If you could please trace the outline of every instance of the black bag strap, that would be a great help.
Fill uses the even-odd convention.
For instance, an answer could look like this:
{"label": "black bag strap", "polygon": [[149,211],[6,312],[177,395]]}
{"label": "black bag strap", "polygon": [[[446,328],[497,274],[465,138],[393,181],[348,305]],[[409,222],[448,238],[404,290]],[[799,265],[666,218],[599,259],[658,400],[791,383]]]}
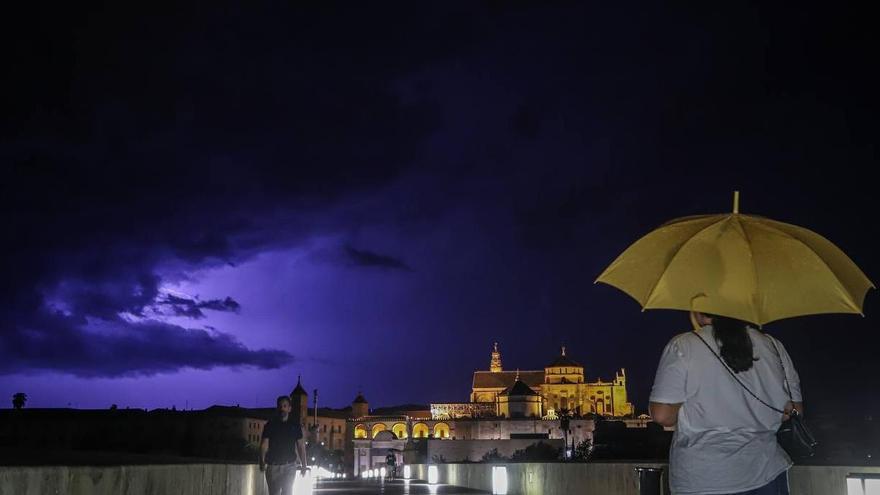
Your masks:
{"label": "black bag strap", "polygon": [[[737,377],[735,372],[725,363],[722,357],[710,346],[707,341],[694,330],[694,333],[706,346],[709,350],[718,360],[739,385],[750,395],[765,406],[781,414],[787,414],[782,410],[777,408],[769,404],[763,400],[754,393]],[[783,374],[784,373],[784,366],[783,369]],[[787,378],[785,380],[787,383]],[[778,355],[778,348],[777,353]]]}

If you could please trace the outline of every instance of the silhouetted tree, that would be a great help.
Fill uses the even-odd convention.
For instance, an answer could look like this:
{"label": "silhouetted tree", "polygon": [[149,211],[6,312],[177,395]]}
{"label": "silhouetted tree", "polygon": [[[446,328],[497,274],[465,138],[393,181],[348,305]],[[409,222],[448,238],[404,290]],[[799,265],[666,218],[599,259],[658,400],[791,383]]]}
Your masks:
{"label": "silhouetted tree", "polygon": [[586,461],[590,460],[592,452],[592,441],[588,440],[583,440],[582,442],[578,443],[574,450],[572,457],[572,460],[577,461]]}
{"label": "silhouetted tree", "polygon": [[22,392],[18,392],[13,395],[12,400],[13,408],[17,410],[22,409],[25,405],[27,401],[27,394]]}
{"label": "silhouetted tree", "polygon": [[493,448],[492,450],[486,452],[481,458],[481,462],[486,462],[490,463],[497,462],[505,462],[510,459],[500,454],[499,453],[497,448]]}
{"label": "silhouetted tree", "polygon": [[558,460],[560,456],[560,450],[553,446],[542,442],[537,442],[539,443],[530,445],[523,449],[515,451],[511,456],[510,460],[514,462],[542,462]]}

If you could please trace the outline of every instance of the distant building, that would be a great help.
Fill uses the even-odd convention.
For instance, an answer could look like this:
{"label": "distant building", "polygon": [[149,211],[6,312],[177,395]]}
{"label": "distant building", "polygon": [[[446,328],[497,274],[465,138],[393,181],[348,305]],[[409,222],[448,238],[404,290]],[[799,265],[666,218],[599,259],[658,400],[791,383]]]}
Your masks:
{"label": "distant building", "polygon": [[[489,371],[475,371],[470,403],[432,403],[429,410],[407,410],[370,412],[366,399],[360,393],[353,401],[347,436],[352,445],[346,449],[346,463],[352,466],[354,475],[369,469],[382,466],[390,449],[398,456],[398,462],[459,461],[478,461],[491,452],[507,456],[538,441],[563,449],[591,440],[595,425],[592,415],[619,417],[633,416],[634,407],[627,399],[625,370],[621,370],[612,382],[585,382],[583,366],[567,356],[564,346],[560,355],[542,371],[504,371],[497,342],[491,354]],[[644,420],[627,420],[627,427],[644,427]],[[568,422],[568,431],[563,430],[563,414]]]}
{"label": "distant building", "polygon": [[[566,355],[566,350],[563,346],[560,355],[542,370],[516,371],[503,371],[500,351],[496,342],[491,357],[489,371],[474,371],[471,403],[495,404],[497,415],[506,415],[509,392],[514,383],[519,380],[533,391],[540,397],[540,412],[535,412],[533,406],[526,412],[530,415],[542,416],[552,411],[557,413],[562,410],[567,410],[576,415],[597,414],[602,416],[625,417],[634,415],[634,408],[627,398],[625,369],[621,369],[612,381],[605,382],[600,378],[593,382],[586,382],[583,366]],[[462,408],[460,405],[432,404],[432,412],[438,415],[447,414],[451,415],[459,414]],[[484,406],[473,410],[485,411],[488,406]],[[518,414],[522,412],[516,406],[513,413]]]}

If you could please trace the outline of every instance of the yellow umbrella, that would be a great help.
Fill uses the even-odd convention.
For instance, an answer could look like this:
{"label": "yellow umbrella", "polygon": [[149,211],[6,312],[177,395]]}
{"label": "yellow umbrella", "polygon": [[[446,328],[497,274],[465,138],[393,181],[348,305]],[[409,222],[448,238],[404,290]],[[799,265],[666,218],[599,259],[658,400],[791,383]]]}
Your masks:
{"label": "yellow umbrella", "polygon": [[865,295],[874,286],[849,257],[827,239],[807,229],[761,217],[739,214],[739,195],[735,191],[733,212],[729,214],[693,216],[672,220],[641,238],[622,253],[596,280],[616,287],[637,300],[643,309],[664,309],[691,310],[736,318],[759,325],[788,317],[825,313],[861,313]]}

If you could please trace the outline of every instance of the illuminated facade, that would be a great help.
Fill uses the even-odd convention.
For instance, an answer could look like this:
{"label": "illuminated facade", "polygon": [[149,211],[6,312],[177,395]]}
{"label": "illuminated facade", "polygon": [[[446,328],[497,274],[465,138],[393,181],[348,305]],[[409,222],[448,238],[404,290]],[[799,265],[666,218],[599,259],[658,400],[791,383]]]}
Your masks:
{"label": "illuminated facade", "polygon": [[[505,412],[510,402],[510,392],[519,381],[540,396],[540,410],[536,412],[533,407],[529,406],[528,413],[537,417],[545,416],[552,410],[556,412],[567,410],[579,415],[593,413],[605,416],[620,417],[631,416],[634,412],[633,406],[627,399],[625,370],[621,369],[612,381],[607,382],[600,379],[594,382],[586,382],[583,366],[566,355],[565,346],[561,351],[561,355],[545,367],[543,371],[503,371],[500,353],[496,342],[491,357],[489,371],[478,371],[474,373],[471,399],[471,403],[495,404],[497,414],[509,417]],[[432,404],[432,408],[442,412],[446,409],[443,404]],[[526,392],[520,385],[517,391]]]}
{"label": "illuminated facade", "polygon": [[[627,401],[625,370],[620,370],[610,382],[601,381],[586,382],[582,365],[568,357],[563,346],[559,356],[542,370],[505,372],[502,366],[501,354],[496,343],[491,354],[489,371],[475,371],[469,403],[432,403],[427,411],[394,411],[389,414],[370,414],[368,403],[360,392],[352,404],[352,415],[348,421],[346,459],[356,477],[363,471],[383,466],[389,450],[397,456],[399,465],[405,456],[408,463],[437,461],[434,457],[454,462],[479,460],[490,451],[511,453],[538,441],[543,441],[560,448],[570,449],[584,441],[591,440],[595,424],[589,413],[617,417],[632,416],[634,406]],[[559,413],[564,411],[572,413],[566,422]]]}

